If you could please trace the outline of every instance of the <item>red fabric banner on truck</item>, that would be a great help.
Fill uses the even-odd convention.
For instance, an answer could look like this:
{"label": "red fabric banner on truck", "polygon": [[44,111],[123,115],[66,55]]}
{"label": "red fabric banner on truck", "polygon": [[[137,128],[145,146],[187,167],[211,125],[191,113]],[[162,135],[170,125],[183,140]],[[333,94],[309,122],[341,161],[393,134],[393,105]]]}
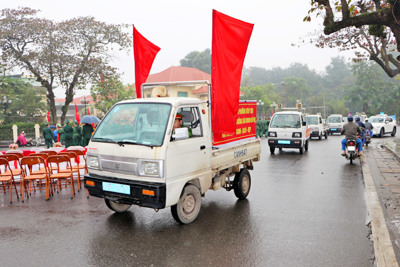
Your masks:
{"label": "red fabric banner on truck", "polygon": [[212,44],[212,61],[211,72],[212,88],[211,92],[212,108],[212,130],[214,134],[228,134],[232,135],[236,133],[236,120],[238,112],[238,108],[242,68],[248,45],[252,32],[254,24],[247,23],[226,15],[213,9]]}
{"label": "red fabric banner on truck", "polygon": [[148,76],[154,60],[156,55],[160,50],[160,48],[149,41],[144,37],[133,27],[133,38],[134,50],[135,72],[135,80],[136,94],[137,98],[141,98],[141,86],[146,80]]}
{"label": "red fabric banner on truck", "polygon": [[236,117],[235,126],[235,133],[232,135],[228,134],[214,133],[213,138],[213,146],[217,146],[236,141],[249,138],[255,137],[256,133],[257,104],[255,100],[254,102],[240,102],[239,105],[238,112]]}

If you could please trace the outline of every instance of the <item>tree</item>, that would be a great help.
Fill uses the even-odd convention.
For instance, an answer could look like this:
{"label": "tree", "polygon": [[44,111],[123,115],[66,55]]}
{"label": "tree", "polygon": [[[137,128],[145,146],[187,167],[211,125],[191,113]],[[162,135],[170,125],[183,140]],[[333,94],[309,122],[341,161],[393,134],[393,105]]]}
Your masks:
{"label": "tree", "polygon": [[381,71],[377,65],[366,62],[362,62],[353,65],[352,68],[353,73],[356,77],[355,83],[346,89],[346,99],[349,100],[350,111],[352,112],[361,111],[367,114],[371,114],[370,110],[371,106],[379,106],[383,99],[391,96],[386,96],[385,92],[389,86],[388,82],[383,79],[383,76]]}
{"label": "tree", "polygon": [[133,98],[136,94],[133,86],[124,86],[120,80],[118,76],[113,76],[98,82],[90,88],[92,99],[96,99],[96,103],[95,105],[96,109],[100,110],[105,114],[114,104],[120,101],[129,99]]}
{"label": "tree", "polygon": [[53,89],[59,86],[65,87],[65,102],[62,108],[61,123],[65,120],[66,113],[76,90],[84,88],[87,83],[98,81],[100,75],[104,73],[108,75],[116,73],[115,69],[109,66],[110,51],[119,46],[121,50],[130,46],[130,38],[122,30],[127,25],[113,25],[97,21],[92,17],[80,17],[58,22],[36,17],[39,11],[25,7],[17,9],[5,9],[1,11],[0,22],[0,48],[3,62],[29,71],[47,91],[47,103],[50,109],[52,121],[56,121],[56,110]]}
{"label": "tree", "polygon": [[240,98],[242,100],[257,100],[258,104],[263,103],[264,104],[257,108],[259,109],[261,115],[266,115],[270,113],[270,108],[272,103],[274,102],[278,103],[280,100],[279,96],[276,93],[276,86],[270,83],[261,86],[249,87],[241,87],[241,91],[243,91],[245,95]]}
{"label": "tree", "polygon": [[[308,15],[304,19],[304,21],[311,21],[311,14],[313,13],[324,17],[324,33],[327,35],[338,33],[331,38],[321,42],[326,43],[332,46],[346,44],[353,49],[355,45],[368,51],[370,55],[370,59],[376,61],[385,71],[391,78],[400,73],[400,55],[395,59],[385,50],[391,42],[397,46],[397,51],[400,51],[400,1],[396,0],[362,0],[354,1],[336,0],[332,1],[328,0],[311,0],[311,8]],[[365,28],[368,27],[368,35]]]}
{"label": "tree", "polygon": [[190,67],[198,69],[207,73],[211,74],[211,50],[208,48],[201,52],[195,51],[191,52],[185,56],[185,58],[180,60],[180,65],[184,67]]}
{"label": "tree", "polygon": [[0,77],[0,96],[2,101],[5,96],[9,103],[0,104],[3,111],[3,115],[5,123],[8,123],[17,119],[19,121],[36,122],[34,118],[36,117],[40,117],[45,107],[41,96],[44,92],[40,90],[42,88],[35,88],[29,83],[16,78]]}

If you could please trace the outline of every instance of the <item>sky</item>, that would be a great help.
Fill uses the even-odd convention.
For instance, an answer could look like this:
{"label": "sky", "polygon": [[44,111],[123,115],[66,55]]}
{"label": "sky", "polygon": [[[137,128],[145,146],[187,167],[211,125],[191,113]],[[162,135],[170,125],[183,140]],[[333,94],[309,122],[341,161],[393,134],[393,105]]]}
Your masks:
{"label": "sky", "polygon": [[[296,62],[305,64],[319,73],[323,72],[333,56],[342,56],[346,59],[350,57],[350,53],[345,54],[334,49],[320,49],[307,42],[299,47],[291,44],[298,44],[302,38],[308,42],[308,36],[316,30],[322,33],[322,19],[313,19],[311,23],[302,22],[310,7],[310,0],[201,0],[197,1],[189,0],[116,0],[112,1],[98,0],[70,0],[66,1],[32,0],[15,0],[11,1],[1,1],[0,9],[9,8],[28,7],[41,10],[38,16],[59,21],[81,16],[93,16],[97,20],[112,24],[129,24],[127,31],[132,34],[132,24],[147,39],[161,48],[154,61],[150,73],[158,73],[172,66],[179,66],[179,61],[192,51],[203,51],[207,48],[211,49],[212,35],[212,13],[213,9],[240,20],[255,24],[244,63],[245,67],[259,67],[270,69],[277,67],[285,68]],[[115,53],[111,64],[120,69],[124,83],[134,83],[134,66],[133,49],[123,53]]]}

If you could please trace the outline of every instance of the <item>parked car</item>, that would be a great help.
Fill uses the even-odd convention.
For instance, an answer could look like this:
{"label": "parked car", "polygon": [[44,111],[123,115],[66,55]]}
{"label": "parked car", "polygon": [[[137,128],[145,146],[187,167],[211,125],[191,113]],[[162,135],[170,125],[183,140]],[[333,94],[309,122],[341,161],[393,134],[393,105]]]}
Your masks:
{"label": "parked car", "polygon": [[373,127],[372,132],[373,130],[373,136],[378,136],[382,137],[386,134],[391,134],[391,136],[395,136],[396,135],[396,131],[397,129],[395,120],[391,117],[386,115],[375,115],[377,116],[373,116],[368,119],[370,123],[371,123]]}

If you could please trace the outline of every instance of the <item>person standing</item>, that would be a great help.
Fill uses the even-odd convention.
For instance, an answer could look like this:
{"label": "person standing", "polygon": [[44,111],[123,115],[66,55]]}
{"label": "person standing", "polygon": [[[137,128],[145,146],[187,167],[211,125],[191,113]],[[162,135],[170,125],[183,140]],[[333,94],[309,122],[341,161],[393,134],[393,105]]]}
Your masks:
{"label": "person standing", "polygon": [[73,128],[74,130],[74,142],[73,142],[75,146],[80,146],[81,144],[82,134],[82,130],[78,122],[76,120],[75,123],[75,127]]}
{"label": "person standing", "polygon": [[89,143],[90,139],[92,135],[93,129],[92,125],[88,123],[84,123],[86,124],[82,127],[82,146],[87,146]]}
{"label": "person standing", "polygon": [[43,134],[47,148],[53,147],[53,137],[52,132],[50,128],[48,123],[46,121],[45,125],[47,126],[43,129]]}
{"label": "person standing", "polygon": [[68,148],[68,147],[73,145],[73,129],[71,125],[70,126],[70,122],[68,119],[64,122],[66,122],[64,129],[65,147]]}

